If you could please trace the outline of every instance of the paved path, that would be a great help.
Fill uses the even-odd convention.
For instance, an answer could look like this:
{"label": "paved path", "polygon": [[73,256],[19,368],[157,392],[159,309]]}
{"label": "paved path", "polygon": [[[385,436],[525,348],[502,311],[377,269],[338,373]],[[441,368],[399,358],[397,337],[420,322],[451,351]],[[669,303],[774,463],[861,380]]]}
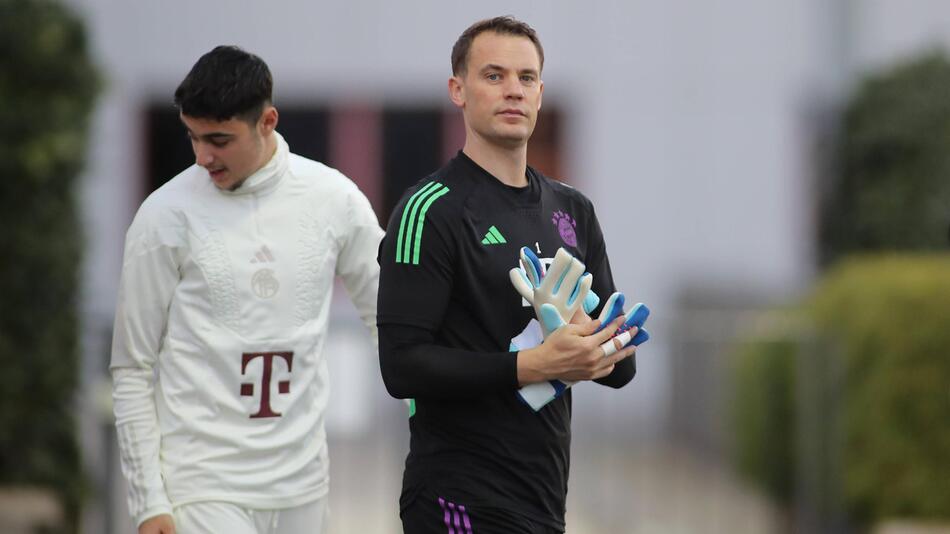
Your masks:
{"label": "paved path", "polygon": [[[568,514],[568,532],[582,534],[693,534],[697,533],[764,534],[779,532],[776,512],[763,498],[743,487],[731,475],[667,446],[636,444],[624,446],[618,444],[600,445],[575,436]],[[400,532],[397,504],[403,458],[408,437],[397,430],[392,438],[373,441],[355,439],[331,441],[331,534],[396,534]]]}

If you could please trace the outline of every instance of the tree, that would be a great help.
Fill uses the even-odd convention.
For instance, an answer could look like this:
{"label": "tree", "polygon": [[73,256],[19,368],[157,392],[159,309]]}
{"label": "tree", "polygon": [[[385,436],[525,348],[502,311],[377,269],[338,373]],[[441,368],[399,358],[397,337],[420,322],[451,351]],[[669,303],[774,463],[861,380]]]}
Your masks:
{"label": "tree", "polygon": [[50,487],[61,496],[70,526],[78,522],[82,483],[80,459],[73,414],[78,375],[77,294],[81,243],[74,186],[84,162],[88,121],[100,80],[87,52],[85,32],[79,19],[59,4],[48,0],[0,0],[0,203],[0,344],[0,483]]}
{"label": "tree", "polygon": [[900,65],[882,74],[873,76],[862,83],[845,109],[837,152],[837,170],[822,209],[820,228],[820,246],[823,262],[827,264],[847,253],[874,251],[917,251],[947,249],[950,224],[950,97],[950,64],[943,55],[934,53]]}

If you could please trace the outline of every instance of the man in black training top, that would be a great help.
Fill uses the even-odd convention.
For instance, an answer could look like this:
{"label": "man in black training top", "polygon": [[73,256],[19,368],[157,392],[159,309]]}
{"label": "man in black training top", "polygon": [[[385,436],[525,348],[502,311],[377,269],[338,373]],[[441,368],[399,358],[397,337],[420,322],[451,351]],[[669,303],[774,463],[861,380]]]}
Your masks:
{"label": "man in black training top", "polygon": [[511,343],[534,317],[533,310],[511,286],[508,270],[518,266],[520,246],[529,246],[543,258],[551,258],[560,246],[585,263],[593,278],[593,290],[603,297],[615,291],[601,230],[589,199],[527,166],[527,144],[541,107],[543,51],[534,29],[508,16],[477,22],[462,34],[452,49],[453,76],[448,80],[449,97],[463,112],[467,138],[461,152],[444,167],[409,189],[394,210],[380,253],[381,272],[378,311],[381,370],[387,389],[396,398],[414,398],[410,418],[411,441],[400,502],[402,523],[406,534],[563,533],[569,464],[571,390],[535,412],[518,398],[518,387],[547,380],[592,380],[617,389],[630,381],[635,374],[632,345],[606,358],[600,347],[617,327],[595,332],[600,323],[585,317],[558,330],[536,347],[509,353]]}

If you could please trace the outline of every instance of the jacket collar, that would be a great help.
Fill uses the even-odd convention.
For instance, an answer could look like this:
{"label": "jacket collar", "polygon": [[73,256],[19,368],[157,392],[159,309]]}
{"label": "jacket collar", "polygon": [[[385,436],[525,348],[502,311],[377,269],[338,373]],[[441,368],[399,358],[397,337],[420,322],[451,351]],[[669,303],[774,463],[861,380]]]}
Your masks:
{"label": "jacket collar", "polygon": [[253,193],[259,193],[271,190],[277,186],[286,172],[289,158],[289,148],[286,142],[280,134],[274,131],[276,142],[276,151],[270,160],[262,167],[249,176],[239,188],[233,191],[220,190],[223,193],[229,195],[241,195]]}

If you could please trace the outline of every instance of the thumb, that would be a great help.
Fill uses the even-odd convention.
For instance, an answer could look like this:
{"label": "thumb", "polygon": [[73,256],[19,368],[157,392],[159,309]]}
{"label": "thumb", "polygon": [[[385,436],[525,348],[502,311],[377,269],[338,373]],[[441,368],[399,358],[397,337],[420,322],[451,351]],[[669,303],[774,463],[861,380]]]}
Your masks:
{"label": "thumb", "polygon": [[532,304],[534,303],[534,292],[530,281],[524,271],[519,268],[512,268],[509,272],[509,277],[513,287],[525,300]]}
{"label": "thumb", "polygon": [[579,324],[575,325],[577,334],[581,336],[588,336],[593,334],[599,331],[601,326],[601,321],[593,319],[592,320]]}
{"label": "thumb", "polygon": [[565,325],[565,321],[560,315],[556,307],[549,303],[545,303],[540,307],[538,319],[542,325],[545,338],[556,330]]}

